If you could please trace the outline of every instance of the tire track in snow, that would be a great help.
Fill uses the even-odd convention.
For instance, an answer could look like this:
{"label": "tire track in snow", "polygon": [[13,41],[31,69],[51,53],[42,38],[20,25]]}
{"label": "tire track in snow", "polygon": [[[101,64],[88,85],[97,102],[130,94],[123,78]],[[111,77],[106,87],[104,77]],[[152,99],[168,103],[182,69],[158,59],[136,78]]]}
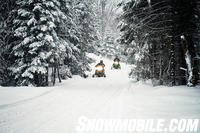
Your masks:
{"label": "tire track in snow", "polygon": [[[3,132],[16,133],[12,130],[16,128],[12,128],[14,127],[21,127],[21,125],[23,126],[28,123],[30,123],[31,117],[33,118],[36,116],[40,115],[40,114],[45,112],[47,108],[47,106],[52,106],[52,104],[51,104],[57,97],[54,95],[50,97],[49,98],[48,94],[53,94],[50,92],[55,92],[56,88],[54,88],[39,95],[31,98],[26,102],[27,101],[23,101],[27,104],[19,104],[21,103],[17,104],[22,106],[10,106],[13,108],[5,108],[3,109],[12,109],[10,110],[0,110],[0,114],[3,121],[0,120],[0,133]],[[24,127],[21,129],[23,130],[22,133],[31,133],[36,126],[37,125],[39,125],[48,121],[48,119],[41,119],[36,123],[32,123],[32,126]],[[40,101],[39,97],[40,98],[46,97],[44,96],[48,96],[48,100],[48,101],[45,100],[46,98],[41,101],[42,104],[38,104],[38,100]],[[27,105],[30,103],[32,105]],[[30,108],[30,107],[34,107],[35,108]],[[13,109],[14,108],[15,110],[14,112]],[[15,122],[18,121],[17,123]],[[4,112],[1,112],[2,111]]]}
{"label": "tire track in snow", "polygon": [[0,110],[9,108],[14,107],[19,105],[24,104],[36,99],[46,95],[54,91],[56,89],[52,89],[50,90],[42,93],[42,94],[29,98],[22,100],[20,100],[16,102],[2,105],[0,105]]}
{"label": "tire track in snow", "polygon": [[[86,111],[90,110],[91,112],[86,113],[84,109],[83,111],[79,113],[84,113],[81,115],[92,116],[96,116],[96,114],[100,114],[101,110],[103,110],[106,105],[112,103],[112,101],[116,99],[121,93],[125,89],[127,89],[127,87],[123,88],[119,88],[115,89],[112,88],[112,91],[108,93],[108,91],[107,90],[111,88],[106,87],[100,91],[99,97],[104,97],[102,96],[106,95],[106,97],[101,99],[102,100],[100,104],[94,108],[89,106],[93,105],[99,100],[95,101],[95,96],[93,97],[86,97],[88,98],[84,100],[88,102],[82,104],[78,106],[79,109],[87,107],[91,107],[90,108],[86,110]],[[52,119],[46,120],[47,121],[40,124],[38,124],[38,126],[33,128],[28,131],[30,131],[34,133],[41,133],[36,130],[38,129],[46,129],[44,128],[49,126],[47,125],[54,125],[56,121],[57,122],[59,123],[60,120],[63,119],[64,116],[62,115],[54,115],[57,116]],[[73,108],[74,105],[72,104],[67,108]],[[76,114],[75,117],[75,118],[80,116]],[[61,111],[60,114],[65,113]],[[63,92],[61,96],[65,96],[63,94]],[[95,113],[95,115],[92,114]],[[73,130],[75,129],[70,129]],[[111,85],[113,85],[112,83]],[[86,114],[84,114],[85,112]],[[68,130],[70,130],[69,128]],[[76,122],[75,123],[76,125]]]}
{"label": "tire track in snow", "polygon": [[[108,109],[112,112],[109,112],[113,115],[114,114],[116,115],[115,110],[116,112],[117,107],[115,107],[118,105],[112,103],[118,102],[117,101],[126,89],[129,90],[131,87],[131,83],[128,83],[128,86],[124,88],[118,88],[117,91],[115,91],[111,97],[110,97],[105,101],[103,106],[102,107],[104,108],[100,108],[102,109],[96,112],[98,112],[95,117],[101,117],[105,116],[101,114],[105,113],[109,113],[107,112],[108,110],[106,109]],[[116,117],[120,115],[121,114],[117,114],[117,116],[114,117]],[[115,106],[113,106],[114,104]],[[121,99],[120,100],[121,102]]]}

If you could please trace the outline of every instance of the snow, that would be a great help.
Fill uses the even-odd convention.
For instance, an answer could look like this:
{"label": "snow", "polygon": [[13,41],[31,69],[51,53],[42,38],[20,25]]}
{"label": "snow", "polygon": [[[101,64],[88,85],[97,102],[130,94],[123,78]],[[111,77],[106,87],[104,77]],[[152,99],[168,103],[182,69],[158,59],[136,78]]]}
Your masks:
{"label": "snow", "polygon": [[42,10],[42,8],[41,4],[37,4],[37,6],[36,4],[34,8],[33,11]]}
{"label": "snow", "polygon": [[32,73],[28,70],[26,70],[22,75],[22,77],[27,78],[33,79],[34,77]]}
{"label": "snow", "polygon": [[30,88],[22,87],[5,87],[7,88],[0,87],[0,93],[1,91],[0,99],[1,99],[0,103],[0,107],[1,109],[3,108],[7,108],[21,103],[22,102],[26,102],[26,99],[28,102],[28,99],[31,100],[31,98],[38,97],[38,96],[48,92],[53,89],[51,88],[42,88],[28,87]]}
{"label": "snow", "polygon": [[29,26],[33,24],[35,25],[37,22],[37,21],[34,17],[30,19],[27,23],[28,27]]}
{"label": "snow", "polygon": [[29,47],[32,48],[39,47],[43,45],[43,43],[41,42],[35,42],[31,43]]}
{"label": "snow", "polygon": [[45,25],[44,24],[41,28],[41,30],[45,32],[46,30],[47,32],[47,26]]}
{"label": "snow", "polygon": [[188,49],[185,54],[185,58],[187,66],[188,72],[189,77],[188,77],[187,81],[187,85],[190,86],[192,86],[193,85],[191,81],[192,81],[193,76],[193,72],[192,69],[193,69],[191,65],[191,54],[190,56]]}
{"label": "snow", "polygon": [[49,28],[55,28],[56,26],[53,22],[49,22]]}
{"label": "snow", "polygon": [[54,7],[54,3],[50,1],[46,3],[46,6],[49,7]]}
{"label": "snow", "polygon": [[[6,88],[0,87],[0,133],[76,133],[75,128],[78,120],[81,116],[85,116],[89,118],[130,118],[128,119],[137,118],[160,118],[164,119],[177,118],[200,118],[200,88],[198,87],[188,88],[183,86],[177,87],[163,87],[165,86],[152,87],[151,82],[137,82],[129,79],[127,75],[130,69],[130,66],[125,64],[121,64],[122,68],[121,70],[111,70],[112,61],[111,60],[89,54],[89,56],[95,58],[98,63],[102,58],[106,66],[106,78],[92,78],[91,76],[94,72],[94,70],[90,73],[90,77],[86,79],[76,76],[71,79],[64,81],[60,84],[54,87],[38,88],[28,87],[16,87],[18,88],[10,87]],[[91,65],[94,68],[96,62]]]}
{"label": "snow", "polygon": [[53,42],[53,37],[49,35],[46,35],[45,37],[45,41],[46,40],[49,42]]}
{"label": "snow", "polygon": [[24,17],[26,17],[31,14],[31,13],[23,9],[19,9],[18,11],[18,15],[20,15]]}

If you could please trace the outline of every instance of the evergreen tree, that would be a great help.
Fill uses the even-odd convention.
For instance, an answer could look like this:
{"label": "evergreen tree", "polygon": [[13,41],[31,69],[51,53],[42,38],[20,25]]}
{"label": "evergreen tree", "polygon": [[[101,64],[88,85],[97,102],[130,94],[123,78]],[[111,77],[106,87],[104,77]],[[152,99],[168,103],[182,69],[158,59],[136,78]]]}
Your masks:
{"label": "evergreen tree", "polygon": [[[183,2],[180,0],[176,0],[171,2],[172,3],[173,11],[173,19],[174,23],[173,27],[174,31],[173,35],[174,37],[175,50],[176,72],[175,71],[176,79],[176,84],[178,84],[178,85],[187,83],[188,86],[192,86],[196,84],[197,82],[198,75],[197,68],[197,63],[195,59],[196,55],[195,50],[193,36],[195,35],[193,34],[196,28],[196,25],[194,21],[195,19],[196,12],[195,10],[196,2],[194,1],[187,0]],[[181,71],[180,68],[184,68]],[[183,70],[185,69],[186,71]]]}
{"label": "evergreen tree", "polygon": [[62,68],[65,69],[69,69],[69,73],[65,76],[70,77],[74,74],[78,75],[85,76],[85,71],[91,70],[89,68],[89,60],[87,56],[86,55],[87,52],[93,52],[94,50],[94,41],[98,40],[97,39],[96,32],[94,25],[94,21],[93,18],[95,14],[93,13],[93,9],[90,5],[93,3],[90,1],[85,0],[83,1],[69,1],[61,0],[61,9],[64,13],[67,18],[62,23],[58,30],[59,34],[58,34],[60,38],[64,41],[63,44],[65,44],[66,52],[64,57],[64,61],[65,67]]}
{"label": "evergreen tree", "polygon": [[135,66],[130,74],[132,76],[136,77],[136,79],[141,80],[146,79],[150,79],[150,60],[149,51],[151,46],[150,45],[148,41],[150,35],[146,27],[140,23],[144,18],[145,20],[146,14],[150,11],[149,6],[147,1],[144,1],[137,3],[137,1],[131,1],[127,3],[123,6],[124,12],[125,13],[121,16],[122,20],[121,31],[123,33],[121,39],[121,43],[125,45],[125,50],[127,51],[128,57],[128,61],[131,63],[135,64]]}
{"label": "evergreen tree", "polygon": [[16,75],[17,83],[19,85],[35,85],[40,86],[46,84],[45,77],[47,74],[47,67],[51,64],[55,63],[57,58],[59,57],[59,53],[62,49],[61,44],[57,35],[56,31],[57,25],[61,20],[64,16],[62,12],[61,12],[59,8],[60,4],[57,0],[18,0],[17,3],[19,7],[17,10],[17,17],[14,22],[15,28],[16,26],[15,32],[15,36],[19,38],[20,42],[13,48],[13,52],[17,58],[14,65],[12,69],[14,74]]}
{"label": "evergreen tree", "polygon": [[135,67],[132,74],[140,80],[147,79],[152,79],[155,84],[179,85],[186,84],[189,86],[195,85],[198,77],[197,66],[197,62],[195,59],[196,55],[194,41],[194,31],[197,31],[197,26],[195,26],[197,18],[197,12],[195,12],[195,6],[197,10],[195,1],[187,0],[183,2],[180,0],[151,0],[151,2],[143,0],[141,1],[136,1],[132,0],[124,5],[124,13],[122,16],[123,24],[121,30],[123,34],[121,39],[121,43],[125,45],[130,55],[130,59],[135,65]]}
{"label": "evergreen tree", "polygon": [[[93,5],[93,1],[86,0],[82,1],[70,0],[17,0],[19,1],[6,0],[2,5],[7,5],[11,2],[15,6],[6,10],[1,6],[1,11],[0,16],[2,20],[0,34],[4,35],[3,32],[10,31],[6,39],[11,39],[12,41],[5,40],[4,36],[0,37],[0,41],[4,40],[3,47],[8,49],[0,52],[1,59],[0,73],[1,79],[7,81],[11,80],[11,77],[6,78],[2,76],[3,74],[8,76],[8,73],[15,76],[16,85],[30,85],[39,86],[48,85],[50,73],[53,78],[53,84],[55,84],[56,73],[61,83],[60,77],[65,79],[75,74],[86,76],[84,72],[89,70],[90,59],[86,55],[87,52],[95,52],[94,43],[97,39],[98,40],[94,24],[95,12],[94,6],[88,6]],[[8,28],[4,26],[6,22],[4,18],[10,18],[7,14],[9,14],[14,21],[9,21],[9,25],[13,23],[14,27],[11,26]],[[7,60],[8,55],[11,60]],[[53,71],[48,71],[50,67]],[[14,31],[10,30],[14,29]]]}
{"label": "evergreen tree", "polygon": [[16,42],[16,38],[14,37],[13,30],[13,24],[12,22],[15,15],[14,12],[11,11],[15,8],[16,8],[15,0],[4,0],[6,1],[2,1],[0,7],[0,48],[1,46],[0,55],[0,84],[1,84],[5,86],[12,85],[14,85],[14,81],[12,72],[9,69],[9,68],[13,63],[15,59],[12,54],[12,48]]}
{"label": "evergreen tree", "polygon": [[88,5],[92,5],[93,2],[88,0],[81,0],[79,1],[75,1],[74,4],[74,12],[76,17],[74,19],[76,26],[76,35],[78,38],[74,45],[77,49],[74,53],[76,58],[77,59],[71,62],[71,63],[73,67],[71,69],[73,74],[78,74],[82,76],[86,76],[85,73],[85,71],[90,71],[89,64],[90,61],[86,55],[87,52],[94,52],[94,41],[96,41],[98,39],[96,33],[96,31],[94,25],[94,15],[92,7]]}

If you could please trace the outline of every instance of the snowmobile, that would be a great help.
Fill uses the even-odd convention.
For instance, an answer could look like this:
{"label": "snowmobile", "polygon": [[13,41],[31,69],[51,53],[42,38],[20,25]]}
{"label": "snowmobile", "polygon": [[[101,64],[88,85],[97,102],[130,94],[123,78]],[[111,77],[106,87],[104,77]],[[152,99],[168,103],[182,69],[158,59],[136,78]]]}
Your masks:
{"label": "snowmobile", "polygon": [[114,61],[113,65],[112,65],[111,69],[121,69],[121,65],[120,65],[119,61]]}
{"label": "snowmobile", "polygon": [[95,74],[94,73],[93,77],[106,77],[104,67],[103,65],[97,65],[96,67]]}

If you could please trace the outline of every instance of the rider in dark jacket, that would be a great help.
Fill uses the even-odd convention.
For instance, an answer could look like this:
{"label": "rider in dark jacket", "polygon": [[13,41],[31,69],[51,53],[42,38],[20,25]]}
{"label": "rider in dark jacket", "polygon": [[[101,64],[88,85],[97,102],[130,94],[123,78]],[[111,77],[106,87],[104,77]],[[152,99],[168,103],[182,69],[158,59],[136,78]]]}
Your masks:
{"label": "rider in dark jacket", "polygon": [[96,67],[100,65],[104,67],[105,67],[105,63],[104,65],[103,60],[101,60],[100,63],[97,64]]}
{"label": "rider in dark jacket", "polygon": [[105,64],[104,65],[103,60],[101,60],[100,63],[98,63],[95,67],[97,68],[94,75],[93,76],[93,77],[97,76],[98,77],[106,77],[105,72],[105,68],[104,70]]}
{"label": "rider in dark jacket", "polygon": [[114,63],[115,61],[120,62],[120,60],[117,56],[116,58],[115,56]]}
{"label": "rider in dark jacket", "polygon": [[116,69],[121,69],[121,67],[119,63],[120,61],[120,59],[116,56],[114,60],[113,67],[112,65],[111,69],[115,68]]}

